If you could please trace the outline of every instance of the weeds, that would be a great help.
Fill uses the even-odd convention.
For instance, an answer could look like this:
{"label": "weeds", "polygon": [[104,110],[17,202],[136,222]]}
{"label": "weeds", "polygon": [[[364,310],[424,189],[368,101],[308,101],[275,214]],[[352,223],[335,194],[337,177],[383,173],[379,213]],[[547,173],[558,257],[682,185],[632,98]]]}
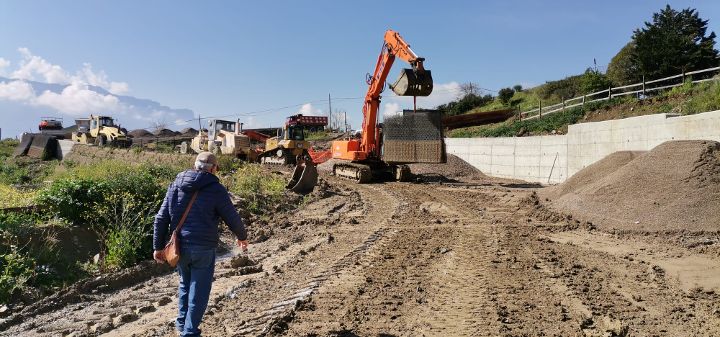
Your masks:
{"label": "weeds", "polygon": [[230,191],[234,193],[245,200],[246,204],[246,210],[254,214],[260,214],[264,212],[280,202],[285,192],[285,181],[281,176],[265,173],[259,165],[250,164],[242,167],[234,174],[226,179],[226,183]]}

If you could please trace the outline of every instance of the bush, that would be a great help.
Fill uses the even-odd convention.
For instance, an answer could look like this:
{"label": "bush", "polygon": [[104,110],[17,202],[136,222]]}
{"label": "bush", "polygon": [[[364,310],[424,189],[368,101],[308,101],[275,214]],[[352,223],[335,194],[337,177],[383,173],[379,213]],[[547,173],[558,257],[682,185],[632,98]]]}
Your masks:
{"label": "bush", "polygon": [[607,89],[611,86],[611,82],[606,75],[594,69],[588,68],[583,75],[580,82],[581,88],[583,94],[588,94]]}
{"label": "bush", "polygon": [[36,276],[35,269],[35,261],[28,255],[20,253],[16,246],[12,246],[10,252],[0,255],[0,303],[7,303],[16,295],[20,292],[24,291],[26,288]]}
{"label": "bush", "polygon": [[503,104],[506,105],[508,104],[510,100],[513,96],[515,92],[512,88],[503,88],[498,91],[498,97]]}
{"label": "bush", "polygon": [[283,198],[286,183],[282,176],[266,173],[259,165],[253,164],[243,166],[233,176],[229,177],[226,183],[230,191],[237,195],[245,200],[247,210],[252,213],[256,214],[260,214],[281,202]]}
{"label": "bush", "polygon": [[440,111],[444,115],[452,116],[466,113],[475,108],[480,107],[493,101],[493,97],[490,95],[481,96],[473,94],[467,94],[458,100],[437,106],[436,109]]}

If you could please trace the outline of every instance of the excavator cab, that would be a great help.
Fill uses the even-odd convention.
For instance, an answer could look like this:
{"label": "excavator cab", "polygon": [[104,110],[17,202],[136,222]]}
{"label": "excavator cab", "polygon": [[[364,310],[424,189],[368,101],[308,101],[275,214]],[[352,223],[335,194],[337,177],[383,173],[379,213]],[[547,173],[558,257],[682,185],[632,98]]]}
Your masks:
{"label": "excavator cab", "polygon": [[430,70],[417,69],[410,69],[406,68],[401,71],[400,75],[394,84],[390,85],[390,87],[398,96],[428,96],[432,93],[433,87],[433,80]]}

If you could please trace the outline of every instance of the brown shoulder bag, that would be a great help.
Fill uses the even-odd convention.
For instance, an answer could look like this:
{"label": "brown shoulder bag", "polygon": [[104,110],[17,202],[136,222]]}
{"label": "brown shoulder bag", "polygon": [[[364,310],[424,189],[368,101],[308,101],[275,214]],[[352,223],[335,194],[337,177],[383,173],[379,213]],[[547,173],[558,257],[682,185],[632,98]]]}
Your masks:
{"label": "brown shoulder bag", "polygon": [[178,235],[193,204],[197,196],[198,192],[197,190],[192,196],[191,199],[176,228],[172,233],[169,241],[163,250],[164,259],[171,267],[175,267],[177,265],[180,258],[180,243],[178,239]]}

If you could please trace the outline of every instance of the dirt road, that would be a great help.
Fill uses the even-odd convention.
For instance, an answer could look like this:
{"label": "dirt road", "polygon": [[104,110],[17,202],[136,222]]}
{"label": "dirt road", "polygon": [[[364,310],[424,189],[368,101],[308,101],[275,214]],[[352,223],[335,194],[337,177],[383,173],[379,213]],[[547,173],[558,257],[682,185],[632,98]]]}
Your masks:
{"label": "dirt road", "polygon": [[[204,336],[540,336],[720,336],[720,257],[681,247],[663,238],[602,233],[585,224],[554,215],[539,205],[532,188],[490,181],[474,184],[434,184],[394,183],[357,185],[327,176],[330,187],[325,197],[305,204],[299,213],[274,220],[269,240],[251,246],[250,256],[258,265],[233,269],[227,257],[219,263],[208,313],[202,327]],[[47,313],[26,317],[5,329],[0,336],[36,335],[173,336],[176,276],[167,274],[114,291],[97,291]]]}

